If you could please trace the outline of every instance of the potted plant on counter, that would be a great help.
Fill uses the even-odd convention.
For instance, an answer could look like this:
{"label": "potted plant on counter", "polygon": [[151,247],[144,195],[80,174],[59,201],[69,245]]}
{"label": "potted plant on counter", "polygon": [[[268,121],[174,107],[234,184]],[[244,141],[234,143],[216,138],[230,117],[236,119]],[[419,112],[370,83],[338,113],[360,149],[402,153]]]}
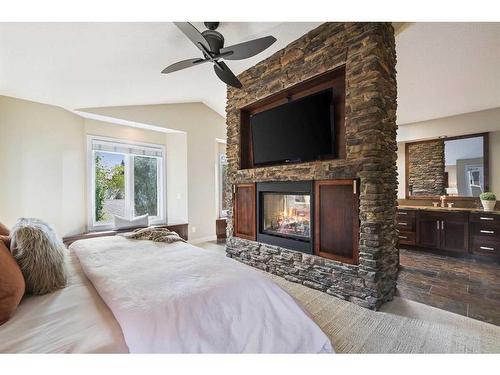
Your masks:
{"label": "potted plant on counter", "polygon": [[490,192],[484,192],[480,194],[480,198],[484,209],[484,211],[494,211],[494,210],[496,203],[496,197],[494,193]]}

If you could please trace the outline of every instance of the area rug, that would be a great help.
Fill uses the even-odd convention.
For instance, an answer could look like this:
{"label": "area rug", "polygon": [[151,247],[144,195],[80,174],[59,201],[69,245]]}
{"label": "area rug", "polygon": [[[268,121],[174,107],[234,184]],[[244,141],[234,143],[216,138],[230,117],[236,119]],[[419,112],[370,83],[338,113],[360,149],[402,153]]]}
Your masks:
{"label": "area rug", "polygon": [[266,275],[291,294],[304,309],[308,311],[316,322],[329,337],[336,353],[500,353],[500,327],[412,301],[396,297],[393,301],[383,305],[380,311],[372,311],[316,290],[286,280],[280,277],[266,273]]}

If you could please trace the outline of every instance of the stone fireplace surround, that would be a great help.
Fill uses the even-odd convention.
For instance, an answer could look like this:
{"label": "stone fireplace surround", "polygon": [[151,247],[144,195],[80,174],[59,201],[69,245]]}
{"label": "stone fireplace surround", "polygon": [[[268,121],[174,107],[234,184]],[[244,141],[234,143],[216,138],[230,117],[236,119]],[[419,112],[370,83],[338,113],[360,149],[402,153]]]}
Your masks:
{"label": "stone fireplace surround", "polygon": [[[360,182],[360,205],[359,264],[349,264],[233,236],[232,211],[228,219],[227,256],[263,270],[282,276],[287,279],[353,302],[373,310],[394,297],[399,261],[396,222],[396,191],[397,183],[396,160],[396,62],[394,32],[391,23],[325,23],[239,75],[244,89],[228,88],[227,116],[228,198],[231,207],[233,197],[231,193],[233,184],[275,181],[320,180],[346,178],[358,178]],[[240,109],[277,92],[344,65],[345,69],[346,96],[345,107],[346,157],[342,159],[249,169],[240,169]]]}

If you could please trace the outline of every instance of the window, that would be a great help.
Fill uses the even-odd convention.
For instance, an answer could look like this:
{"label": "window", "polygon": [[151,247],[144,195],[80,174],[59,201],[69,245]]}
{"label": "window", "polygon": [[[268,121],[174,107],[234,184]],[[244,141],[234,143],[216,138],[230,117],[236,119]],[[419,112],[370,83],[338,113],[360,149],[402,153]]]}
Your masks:
{"label": "window", "polygon": [[165,190],[164,171],[164,146],[128,143],[106,138],[89,137],[89,229],[106,229],[112,227],[114,215],[130,218],[146,214],[150,215],[150,223],[157,224],[166,222],[163,194]]}
{"label": "window", "polygon": [[228,207],[228,203],[226,197],[227,193],[226,188],[227,190],[227,171],[228,165],[226,155],[221,153],[219,156],[219,181],[218,185],[219,189],[219,217],[222,218],[228,217],[227,216],[229,208]]}

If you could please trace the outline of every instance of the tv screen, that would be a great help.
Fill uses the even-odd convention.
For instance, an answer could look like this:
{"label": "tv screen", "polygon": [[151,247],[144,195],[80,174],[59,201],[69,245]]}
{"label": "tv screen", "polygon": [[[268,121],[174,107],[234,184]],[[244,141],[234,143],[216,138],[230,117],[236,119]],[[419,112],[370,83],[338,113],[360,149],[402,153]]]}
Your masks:
{"label": "tv screen", "polygon": [[253,147],[253,161],[255,165],[302,162],[323,159],[321,158],[335,154],[334,145],[333,101],[332,91],[328,90],[278,106],[268,110],[253,115],[250,119]]}

